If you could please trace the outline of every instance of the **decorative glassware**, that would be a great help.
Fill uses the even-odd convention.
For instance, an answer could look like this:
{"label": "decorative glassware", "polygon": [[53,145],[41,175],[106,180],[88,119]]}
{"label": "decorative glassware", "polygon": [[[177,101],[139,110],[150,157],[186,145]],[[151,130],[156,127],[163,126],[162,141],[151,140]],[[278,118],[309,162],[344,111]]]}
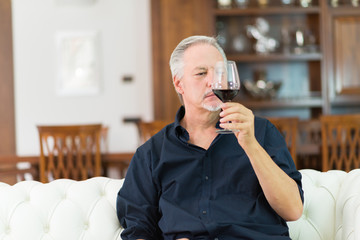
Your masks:
{"label": "decorative glassware", "polygon": [[294,2],[296,1],[292,0],[281,0],[282,5],[285,6],[290,6],[294,5]]}
{"label": "decorative glassware", "polygon": [[219,10],[220,9],[227,9],[231,8],[232,0],[217,0]]}
{"label": "decorative glassware", "polygon": [[240,8],[246,8],[248,6],[249,2],[249,0],[235,0],[236,6]]}
{"label": "decorative glassware", "polygon": [[331,6],[335,8],[339,6],[339,0],[331,0]]}
{"label": "decorative glassware", "polygon": [[261,7],[267,7],[268,3],[268,0],[258,0],[258,5]]}
{"label": "decorative glassware", "polygon": [[312,4],[312,0],[300,0],[300,6],[306,8],[306,7],[310,7]]}

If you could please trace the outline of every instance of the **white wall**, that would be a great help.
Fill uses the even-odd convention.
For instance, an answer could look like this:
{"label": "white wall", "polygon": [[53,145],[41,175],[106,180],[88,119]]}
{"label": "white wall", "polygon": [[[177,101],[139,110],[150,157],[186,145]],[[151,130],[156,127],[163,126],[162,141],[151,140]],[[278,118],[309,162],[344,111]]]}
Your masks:
{"label": "white wall", "polygon": [[[125,117],[139,116],[149,120],[153,118],[152,93],[150,11],[150,0],[12,0],[13,18],[13,32],[15,92],[16,144],[18,155],[32,155],[39,154],[38,135],[36,125],[41,124],[61,124],[94,123],[100,122],[109,126],[109,152],[115,152],[135,151],[138,143],[137,130],[133,124],[124,124],[121,120]],[[90,96],[59,96],[56,92],[57,57],[55,39],[56,33],[60,31],[99,31],[101,90],[99,94]],[[124,75],[132,75],[135,79],[130,84],[120,81]]]}

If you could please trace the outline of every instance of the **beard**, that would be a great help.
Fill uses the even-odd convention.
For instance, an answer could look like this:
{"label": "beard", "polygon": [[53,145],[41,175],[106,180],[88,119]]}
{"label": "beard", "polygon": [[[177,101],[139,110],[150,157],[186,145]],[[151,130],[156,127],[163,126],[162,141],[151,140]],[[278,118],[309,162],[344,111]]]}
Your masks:
{"label": "beard", "polygon": [[220,104],[215,104],[217,105],[213,104],[211,105],[209,104],[203,104],[202,107],[207,110],[212,112],[216,112],[216,111],[220,110],[221,106],[220,108]]}
{"label": "beard", "polygon": [[[217,102],[209,103],[204,103],[203,102],[202,107],[205,109],[212,112],[215,112],[221,109],[221,102],[219,101],[215,101]],[[205,93],[203,99],[204,99],[210,94],[212,94],[212,91],[208,91],[210,92]]]}

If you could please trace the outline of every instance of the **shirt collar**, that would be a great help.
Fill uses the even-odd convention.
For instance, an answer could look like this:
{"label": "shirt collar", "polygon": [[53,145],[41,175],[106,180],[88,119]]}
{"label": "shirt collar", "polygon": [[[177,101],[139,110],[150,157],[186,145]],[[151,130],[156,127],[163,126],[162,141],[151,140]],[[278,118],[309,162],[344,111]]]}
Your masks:
{"label": "shirt collar", "polygon": [[175,132],[176,136],[183,140],[187,142],[189,139],[189,135],[186,129],[181,126],[180,123],[180,122],[183,118],[185,114],[185,109],[183,105],[178,109],[178,110],[176,114],[175,123]]}
{"label": "shirt collar", "polygon": [[[183,118],[185,114],[185,109],[183,105],[178,109],[178,110],[176,114],[175,123],[175,132],[176,136],[181,137],[179,138],[184,138],[185,141],[188,141],[189,139],[189,135],[186,129],[181,126],[180,123],[180,122]],[[221,129],[220,125],[219,127],[220,122],[219,120],[216,124],[216,128],[219,129]]]}

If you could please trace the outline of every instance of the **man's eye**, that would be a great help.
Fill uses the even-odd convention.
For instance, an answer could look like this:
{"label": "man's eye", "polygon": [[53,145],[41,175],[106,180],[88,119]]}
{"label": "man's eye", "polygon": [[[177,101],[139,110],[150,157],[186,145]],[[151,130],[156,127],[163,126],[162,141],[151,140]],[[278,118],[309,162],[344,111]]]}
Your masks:
{"label": "man's eye", "polygon": [[198,76],[206,75],[206,72],[200,72],[195,75],[199,75]]}

